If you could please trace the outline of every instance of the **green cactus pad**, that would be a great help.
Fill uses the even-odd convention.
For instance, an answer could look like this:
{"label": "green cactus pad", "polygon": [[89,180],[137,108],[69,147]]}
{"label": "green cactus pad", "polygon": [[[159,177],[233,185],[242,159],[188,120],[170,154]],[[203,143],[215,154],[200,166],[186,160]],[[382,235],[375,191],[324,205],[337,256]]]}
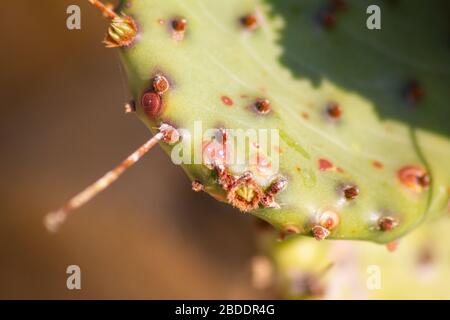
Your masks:
{"label": "green cactus pad", "polygon": [[353,241],[318,242],[304,237],[289,238],[285,241],[276,243],[269,247],[269,256],[278,277],[279,295],[286,298],[295,299],[450,299],[448,264],[450,253],[447,246],[450,240],[448,229],[450,225],[449,217],[433,221],[412,232],[399,241],[396,248],[391,247],[392,253],[383,246],[365,242]]}
{"label": "green cactus pad", "polygon": [[[134,19],[138,27],[138,35],[131,46],[120,49],[139,117],[153,133],[162,122],[194,132],[194,121],[201,121],[203,128],[248,129],[277,129],[280,137],[278,149],[280,162],[279,175],[268,180],[252,178],[238,186],[232,185],[248,168],[226,168],[224,173],[202,164],[182,164],[188,176],[213,196],[267,221],[279,229],[330,239],[360,239],[386,243],[407,233],[426,218],[447,212],[448,190],[450,183],[450,153],[448,111],[450,73],[447,20],[444,13],[446,1],[307,1],[231,0],[227,1],[177,0],[126,0],[119,9]],[[366,29],[366,8],[375,2],[381,7],[382,30]],[[151,81],[158,75],[164,75],[171,87],[157,98]],[[270,186],[279,178],[288,180],[284,190],[270,194]],[[280,206],[262,205],[264,201],[252,203],[250,198],[265,196]],[[144,93],[148,93],[146,106],[141,105]],[[163,148],[169,153],[175,147],[163,144]]]}

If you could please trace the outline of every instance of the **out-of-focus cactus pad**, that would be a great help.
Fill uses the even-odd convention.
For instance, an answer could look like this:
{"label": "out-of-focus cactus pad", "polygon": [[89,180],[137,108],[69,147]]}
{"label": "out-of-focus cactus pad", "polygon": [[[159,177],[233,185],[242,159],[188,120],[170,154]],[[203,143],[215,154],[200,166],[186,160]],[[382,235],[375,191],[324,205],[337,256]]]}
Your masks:
{"label": "out-of-focus cactus pad", "polygon": [[275,280],[278,282],[281,296],[293,299],[309,298],[314,299],[450,299],[450,275],[448,271],[448,264],[450,260],[450,252],[447,246],[450,240],[448,229],[450,225],[450,219],[446,217],[432,222],[412,232],[399,242],[395,252],[390,252],[383,247],[375,244],[357,241],[336,241],[318,243],[314,240],[303,237],[291,238],[283,242],[276,243],[272,248],[271,254],[273,265],[278,276]]}

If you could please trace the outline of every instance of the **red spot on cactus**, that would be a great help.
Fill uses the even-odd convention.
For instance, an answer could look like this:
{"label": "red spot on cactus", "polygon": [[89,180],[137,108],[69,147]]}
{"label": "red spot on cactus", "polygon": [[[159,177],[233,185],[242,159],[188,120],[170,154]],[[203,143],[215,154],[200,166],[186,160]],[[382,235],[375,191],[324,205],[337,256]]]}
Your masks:
{"label": "red spot on cactus", "polygon": [[320,213],[319,220],[319,225],[327,229],[327,230],[331,230],[335,228],[338,224],[340,219],[339,220],[339,215],[334,211],[330,209]]}
{"label": "red spot on cactus", "polygon": [[330,102],[326,108],[326,112],[329,118],[333,120],[337,120],[341,117],[342,113],[342,109],[341,109],[340,105],[334,102]]}
{"label": "red spot on cactus", "polygon": [[425,93],[423,86],[416,80],[410,80],[406,85],[404,91],[404,96],[406,100],[410,103],[415,104],[419,102],[423,97]]}
{"label": "red spot on cactus", "polygon": [[398,222],[395,218],[387,216],[385,217],[383,217],[379,218],[378,223],[378,227],[379,227],[381,231],[389,231],[393,229],[398,226]]}
{"label": "red spot on cactus", "polygon": [[186,19],[181,17],[177,17],[177,18],[172,19],[170,25],[172,39],[176,41],[181,41],[184,39],[186,28],[187,30],[187,21]]}
{"label": "red spot on cactus", "polygon": [[336,25],[338,12],[339,13],[347,10],[348,6],[347,1],[343,0],[329,0],[327,5],[321,8],[318,13],[318,20],[322,27],[326,29],[331,29]]}
{"label": "red spot on cactus", "polygon": [[222,96],[221,99],[224,104],[228,106],[232,106],[233,104],[233,100],[227,96]]}
{"label": "red spot on cactus", "polygon": [[336,15],[336,11],[330,8],[326,7],[321,9],[318,14],[318,19],[321,26],[326,29],[330,29],[334,27],[336,23],[337,19]]}
{"label": "red spot on cactus", "polygon": [[352,200],[356,198],[359,194],[359,188],[355,185],[346,185],[348,186],[344,186],[342,190],[344,195],[347,200]]}
{"label": "red spot on cactus", "polygon": [[240,19],[240,21],[244,28],[251,31],[252,30],[256,29],[258,26],[258,20],[256,15],[254,14],[248,14]]}
{"label": "red spot on cactus", "polygon": [[321,158],[318,161],[319,170],[324,171],[329,170],[333,170],[335,168],[334,166],[329,160]]}
{"label": "red spot on cactus", "polygon": [[160,113],[162,108],[162,104],[160,96],[156,93],[152,91],[148,91],[143,94],[141,100],[141,104],[144,112],[148,117],[152,118],[156,118]]}
{"label": "red spot on cactus", "polygon": [[372,161],[372,165],[376,168],[378,169],[382,169],[384,167],[383,163],[377,160],[373,160],[375,161]]}
{"label": "red spot on cactus", "polygon": [[267,99],[257,99],[255,103],[254,104],[255,109],[261,114],[266,114],[270,112],[271,110],[271,105],[269,100]]}
{"label": "red spot on cactus", "polygon": [[175,18],[172,22],[172,28],[177,32],[183,32],[186,30],[187,26],[187,20],[184,18]]}
{"label": "red spot on cactus", "polygon": [[406,166],[402,168],[398,171],[398,177],[401,183],[409,189],[413,191],[418,193],[422,191],[429,186],[430,182],[430,178],[426,171],[419,167],[410,165],[411,166]]}

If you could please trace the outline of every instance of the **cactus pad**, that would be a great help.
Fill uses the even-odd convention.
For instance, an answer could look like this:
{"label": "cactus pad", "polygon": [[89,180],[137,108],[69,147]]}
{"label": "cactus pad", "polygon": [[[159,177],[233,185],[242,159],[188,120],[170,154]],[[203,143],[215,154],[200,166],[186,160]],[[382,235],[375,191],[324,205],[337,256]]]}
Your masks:
{"label": "cactus pad", "polygon": [[[313,236],[317,239],[359,239],[385,243],[402,236],[427,218],[447,212],[450,181],[450,153],[448,111],[450,72],[448,38],[444,1],[378,2],[382,13],[382,30],[366,29],[366,8],[375,1],[307,1],[231,0],[227,1],[177,0],[125,0],[117,10],[136,21],[137,35],[132,43],[119,49],[126,68],[137,114],[154,134],[162,122],[194,132],[195,121],[201,121],[202,129],[275,129],[279,134],[279,143],[271,144],[271,151],[277,153],[280,165],[277,174],[264,175],[264,165],[272,162],[270,157],[253,167],[224,165],[218,161],[217,141],[202,142],[201,148],[215,161],[201,164],[180,164],[192,181],[195,190],[204,190],[216,198],[265,220],[281,230]],[[177,146],[162,144],[169,154]],[[180,132],[184,144],[190,140]]]}

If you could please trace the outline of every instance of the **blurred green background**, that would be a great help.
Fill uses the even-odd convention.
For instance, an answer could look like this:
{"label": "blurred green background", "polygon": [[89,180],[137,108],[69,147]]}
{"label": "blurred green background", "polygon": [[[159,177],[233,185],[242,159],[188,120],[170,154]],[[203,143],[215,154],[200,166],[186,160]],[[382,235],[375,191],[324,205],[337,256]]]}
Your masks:
{"label": "blurred green background", "polygon": [[[2,36],[1,59],[0,171],[0,299],[35,298],[41,299],[138,298],[266,298],[270,293],[253,290],[250,281],[250,259],[255,251],[253,219],[203,194],[192,193],[188,180],[181,169],[175,167],[158,147],[153,150],[114,185],[72,216],[56,235],[48,234],[41,221],[46,213],[57,208],[65,201],[114,166],[149,137],[149,133],[136,117],[124,115],[123,106],[129,97],[125,78],[115,50],[106,50],[101,43],[108,24],[87,1],[48,0],[42,1],[19,0],[2,2],[1,32]],[[66,7],[71,4],[79,4],[82,12],[82,30],[66,30]],[[80,265],[82,277],[82,290],[69,291],[66,287],[66,267],[72,264]]]}

